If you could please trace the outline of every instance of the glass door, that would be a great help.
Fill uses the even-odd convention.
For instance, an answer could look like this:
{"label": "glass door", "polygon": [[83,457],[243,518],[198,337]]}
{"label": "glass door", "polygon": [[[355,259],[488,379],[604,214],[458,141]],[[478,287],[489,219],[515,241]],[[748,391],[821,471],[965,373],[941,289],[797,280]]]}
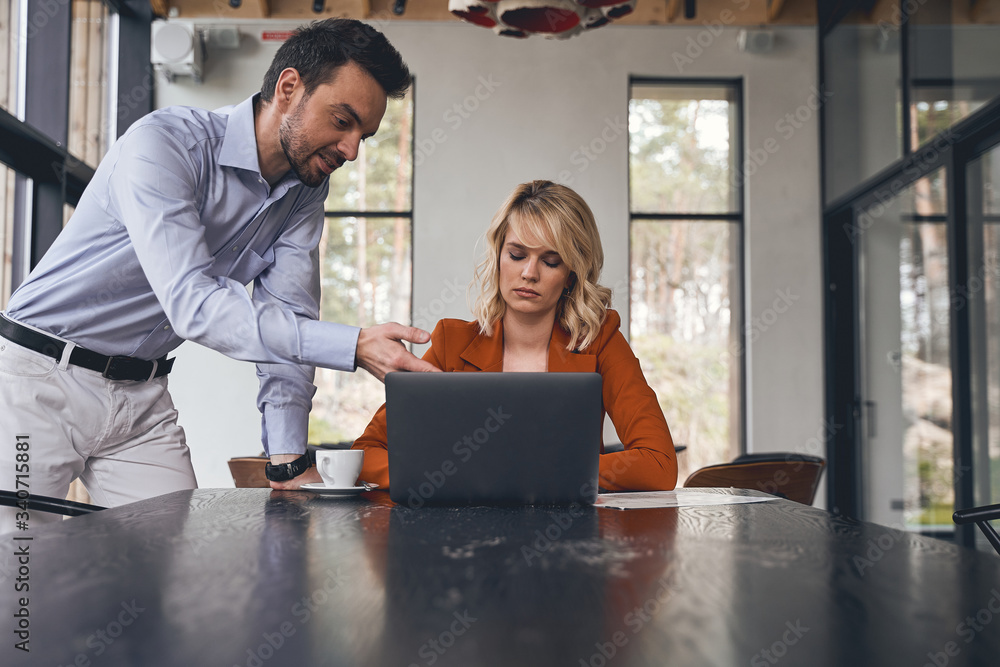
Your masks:
{"label": "glass door", "polygon": [[994,147],[970,162],[966,169],[968,191],[967,204],[969,227],[968,237],[969,267],[966,290],[954,298],[954,308],[969,307],[971,350],[972,455],[973,497],[976,506],[1000,503],[1000,258],[1000,145]]}
{"label": "glass door", "polygon": [[862,396],[862,469],[864,473],[864,509],[867,520],[943,537],[954,533],[951,514],[954,510],[951,341],[947,192],[946,171],[941,168],[905,187],[875,193],[873,203],[855,213],[855,241],[858,245],[858,318],[861,349],[858,372]]}

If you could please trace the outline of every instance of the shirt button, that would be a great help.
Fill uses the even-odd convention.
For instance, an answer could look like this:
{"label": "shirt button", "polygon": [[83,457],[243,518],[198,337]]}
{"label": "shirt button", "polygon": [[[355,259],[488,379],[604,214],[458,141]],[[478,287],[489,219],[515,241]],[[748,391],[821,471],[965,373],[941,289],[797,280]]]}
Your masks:
{"label": "shirt button", "polygon": [[233,252],[237,252],[239,250],[239,246],[237,245],[238,246],[234,246],[232,249]]}
{"label": "shirt button", "polygon": [[169,330],[171,326],[167,325],[165,327],[164,325],[164,330]]}

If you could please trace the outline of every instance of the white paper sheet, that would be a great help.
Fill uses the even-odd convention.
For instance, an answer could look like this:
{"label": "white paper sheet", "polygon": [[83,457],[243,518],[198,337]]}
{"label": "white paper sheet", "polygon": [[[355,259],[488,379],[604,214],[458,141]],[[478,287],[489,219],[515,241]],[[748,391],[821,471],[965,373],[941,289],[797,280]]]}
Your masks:
{"label": "white paper sheet", "polygon": [[599,495],[595,505],[601,507],[624,510],[629,509],[671,507],[691,507],[765,502],[778,499],[772,496],[758,496],[740,495],[725,493],[711,493],[693,490],[680,489],[672,491],[642,492],[626,493],[607,493]]}

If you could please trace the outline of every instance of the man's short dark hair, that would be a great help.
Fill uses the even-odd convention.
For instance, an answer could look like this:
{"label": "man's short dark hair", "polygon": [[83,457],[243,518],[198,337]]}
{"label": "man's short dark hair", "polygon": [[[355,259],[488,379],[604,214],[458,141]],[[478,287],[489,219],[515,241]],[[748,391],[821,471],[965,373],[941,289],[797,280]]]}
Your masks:
{"label": "man's short dark hair", "polygon": [[409,70],[398,52],[381,33],[369,25],[353,19],[325,19],[301,27],[280,47],[264,77],[261,93],[261,100],[268,103],[272,99],[280,74],[287,68],[295,68],[301,77],[307,97],[320,85],[329,82],[339,68],[349,62],[353,62],[369,73],[381,86],[389,98],[398,99],[404,96],[411,82]]}

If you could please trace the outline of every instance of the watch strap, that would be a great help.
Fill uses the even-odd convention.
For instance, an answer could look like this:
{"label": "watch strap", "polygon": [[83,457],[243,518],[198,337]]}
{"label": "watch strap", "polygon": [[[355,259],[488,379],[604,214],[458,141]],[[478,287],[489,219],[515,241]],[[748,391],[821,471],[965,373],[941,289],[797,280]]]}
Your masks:
{"label": "watch strap", "polygon": [[265,475],[268,480],[278,482],[290,480],[304,473],[310,467],[311,463],[308,453],[307,453],[292,461],[278,464],[272,464],[268,462],[265,467]]}

